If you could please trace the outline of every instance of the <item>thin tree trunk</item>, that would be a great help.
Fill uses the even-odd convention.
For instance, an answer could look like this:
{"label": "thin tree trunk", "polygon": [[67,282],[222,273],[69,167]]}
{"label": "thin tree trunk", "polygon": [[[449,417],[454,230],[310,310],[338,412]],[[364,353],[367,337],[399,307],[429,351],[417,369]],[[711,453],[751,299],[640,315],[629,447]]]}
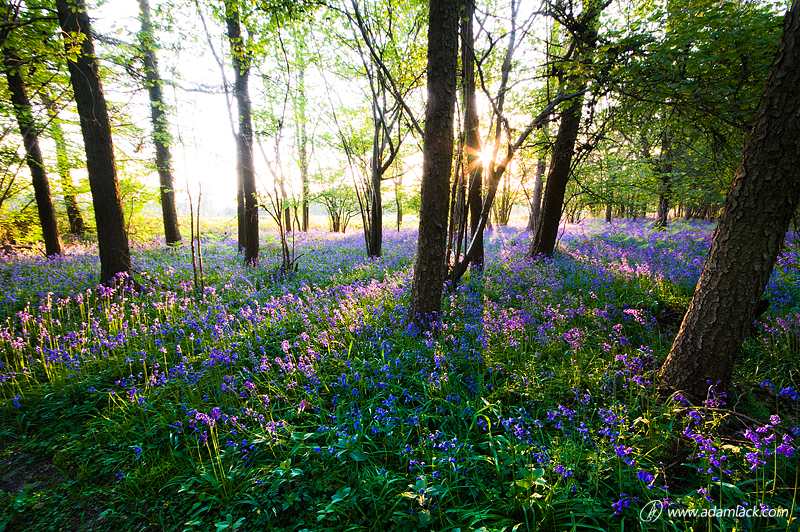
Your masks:
{"label": "thin tree trunk", "polygon": [[[112,133],[92,41],[92,32],[84,0],[56,0],[59,22],[65,34],[66,46],[69,53],[67,62],[79,116],[86,151],[87,169],[93,201],[101,266],[100,283],[110,283],[117,274],[131,271],[131,261],[119,186],[117,178]],[[77,35],[80,53],[75,57],[72,52],[76,43]]]}
{"label": "thin tree trunk", "polygon": [[150,11],[149,0],[139,0],[141,30],[139,37],[144,61],[145,73],[150,102],[151,114],[151,120],[153,127],[152,137],[156,152],[156,165],[159,176],[161,205],[166,245],[180,245],[181,237],[178,222],[173,180],[170,147],[170,135],[165,111],[166,107],[162,90],[162,81],[159,74],[150,20]]}
{"label": "thin tree trunk", "polygon": [[39,219],[45,244],[45,252],[47,256],[61,255],[63,251],[58,229],[56,216],[46,172],[38,140],[38,135],[30,103],[27,94],[21,72],[21,63],[9,48],[3,46],[4,64],[11,99],[26,153],[26,161],[31,174]]}
{"label": "thin tree trunk", "polygon": [[298,77],[296,103],[297,128],[298,132],[298,160],[300,171],[302,190],[301,206],[302,210],[302,218],[300,230],[306,233],[309,229],[309,173],[307,125],[306,106],[305,65],[301,58],[298,62]]}
{"label": "thin tree trunk", "polygon": [[[466,148],[468,168],[468,196],[467,201],[469,208],[470,239],[474,238],[479,226],[483,204],[483,169],[480,157],[482,150],[479,129],[479,120],[477,105],[474,62],[475,62],[473,21],[476,6],[474,0],[465,0],[467,11],[463,17],[461,27],[462,49],[463,79],[463,95],[465,114],[464,124],[466,136]],[[476,241],[476,246],[471,263],[474,268],[482,270],[484,262],[484,248],[483,239]]]}
{"label": "thin tree trunk", "polygon": [[655,222],[653,224],[655,228],[667,228],[669,221],[669,200],[671,189],[671,179],[673,154],[670,129],[667,127],[663,133],[661,155],[663,159],[658,169],[659,179],[659,195]]}
{"label": "thin tree trunk", "polygon": [[395,199],[397,215],[396,220],[396,230],[400,231],[403,219],[403,207],[402,203],[404,191],[403,190],[403,174],[402,169],[400,166],[400,158],[396,159],[397,172],[397,176],[395,180]]}
{"label": "thin tree trunk", "polygon": [[56,147],[57,169],[60,178],[65,207],[70,225],[70,233],[80,238],[85,234],[85,223],[74,192],[74,187],[71,175],[66,142],[58,115],[57,105],[48,97],[43,95],[42,99],[50,117],[50,133]]}
{"label": "thin tree trunk", "polygon": [[755,123],[721,215],[695,294],[668,357],[661,370],[661,380],[664,385],[680,390],[698,399],[705,399],[709,386],[721,382],[722,389],[729,384],[735,360],[769,278],[790,222],[800,199],[800,96],[800,0],[795,0],[785,19],[784,30],[756,115]]}
{"label": "thin tree trunk", "polygon": [[449,186],[452,168],[454,134],[453,130],[458,60],[458,34],[461,0],[430,0],[429,14],[427,82],[428,92],[424,130],[423,167],[418,247],[415,262],[410,298],[410,316],[419,327],[428,327],[437,317],[441,309],[441,299],[446,270],[445,257],[446,251]]}
{"label": "thin tree trunk", "polygon": [[368,256],[373,257],[380,257],[382,253],[382,196],[381,191],[382,177],[380,167],[381,161],[375,144],[373,152],[373,157],[371,165],[371,191],[370,200],[371,204],[370,209],[370,230]]}
{"label": "thin tree trunk", "polygon": [[531,256],[536,256],[540,255],[551,256],[554,252],[566,188],[570,174],[572,158],[580,126],[583,96],[579,96],[573,99],[563,113],[553,148],[547,182],[544,194],[542,208],[534,235]]}
{"label": "thin tree trunk", "polygon": [[240,186],[242,209],[239,216],[240,230],[240,247],[242,233],[244,237],[245,264],[255,264],[259,260],[259,220],[253,154],[253,138],[251,104],[249,94],[250,55],[245,46],[241,34],[239,5],[236,0],[225,1],[226,15],[226,22],[234,72],[234,93],[237,103],[238,126],[237,141],[237,175]]}
{"label": "thin tree trunk", "polygon": [[525,231],[534,232],[540,215],[543,184],[543,177],[546,166],[546,160],[542,157],[538,159],[535,175],[534,186],[530,208],[530,214],[528,224]]}

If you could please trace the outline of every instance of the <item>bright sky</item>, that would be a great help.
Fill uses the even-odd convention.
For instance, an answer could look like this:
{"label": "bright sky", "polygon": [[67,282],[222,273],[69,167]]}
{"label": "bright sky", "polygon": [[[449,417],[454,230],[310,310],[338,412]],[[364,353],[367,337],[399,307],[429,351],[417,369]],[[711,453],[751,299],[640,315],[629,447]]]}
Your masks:
{"label": "bright sky", "polygon": [[[181,45],[186,47],[177,54],[162,50],[158,55],[160,74],[164,80],[174,79],[176,71],[181,78],[179,89],[165,85],[164,94],[171,108],[169,118],[174,139],[172,149],[175,186],[179,193],[178,201],[182,204],[188,203],[187,181],[196,202],[198,187],[202,186],[202,209],[207,214],[235,214],[236,183],[236,151],[224,95],[185,90],[205,86],[211,89],[221,89],[221,72],[207,49],[205,37],[193,4],[187,3],[182,15],[188,15],[188,25],[202,42],[196,44],[186,39]],[[89,6],[95,32],[114,36],[132,43],[140,26],[138,3],[134,0],[109,0],[99,7]],[[131,101],[126,108],[134,122],[148,134],[151,130],[147,91],[141,90],[132,96],[127,88],[123,94],[118,87],[106,86],[107,98],[122,102]],[[149,184],[157,186],[157,175],[152,174]],[[264,170],[257,160],[260,174]],[[150,7],[155,10],[156,1]]]}

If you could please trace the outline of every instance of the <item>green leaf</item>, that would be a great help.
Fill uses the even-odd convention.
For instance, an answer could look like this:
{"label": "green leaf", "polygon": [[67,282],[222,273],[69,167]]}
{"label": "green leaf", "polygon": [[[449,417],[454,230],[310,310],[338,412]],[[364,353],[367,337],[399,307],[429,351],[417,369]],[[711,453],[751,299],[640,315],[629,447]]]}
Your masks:
{"label": "green leaf", "polygon": [[362,462],[367,460],[367,456],[363,451],[359,450],[353,450],[349,455],[354,461],[358,462]]}

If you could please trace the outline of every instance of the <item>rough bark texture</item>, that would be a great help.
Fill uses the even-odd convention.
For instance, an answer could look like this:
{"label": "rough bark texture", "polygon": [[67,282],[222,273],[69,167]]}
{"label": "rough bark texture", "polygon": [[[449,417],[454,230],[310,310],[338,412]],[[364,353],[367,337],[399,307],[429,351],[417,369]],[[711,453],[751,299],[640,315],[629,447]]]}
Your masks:
{"label": "rough bark texture", "polygon": [[234,72],[234,93],[237,103],[238,129],[237,136],[237,180],[240,185],[243,207],[239,215],[240,233],[240,246],[244,247],[244,259],[246,264],[256,264],[259,258],[259,222],[253,151],[253,138],[251,104],[249,96],[249,83],[250,61],[241,36],[240,17],[238,2],[226,0],[226,22]]}
{"label": "rough bark texture", "polygon": [[531,253],[534,257],[540,255],[550,256],[554,252],[566,188],[569,179],[572,159],[580,125],[583,97],[579,96],[570,101],[562,114],[558,132],[553,147],[550,166],[540,215],[534,235]]}
{"label": "rough bark texture", "polygon": [[70,225],[70,233],[80,238],[85,234],[85,223],[74,192],[74,187],[71,175],[66,142],[59,119],[57,105],[46,96],[42,96],[43,102],[47,108],[51,122],[50,133],[56,147],[57,169],[60,178],[65,207]]}
{"label": "rough bark texture", "polygon": [[458,50],[458,32],[461,0],[431,0],[429,12],[426,119],[424,129],[423,165],[419,235],[410,300],[411,317],[420,327],[428,326],[441,310],[442,288],[446,273],[445,257],[446,251],[449,187],[452,165],[454,134],[453,128]]}
{"label": "rough bark texture", "polygon": [[85,3],[81,0],[56,0],[60,26],[66,34],[68,52],[74,48],[76,35],[80,34],[79,54],[67,60],[85,146],[88,173],[94,208],[101,268],[100,283],[111,282],[117,274],[131,271],[131,261],[119,186],[117,179],[113,142],[108,113],[93,46],[91,29]]}
{"label": "rough bark texture", "polygon": [[795,0],[786,18],[784,30],[756,116],[755,123],[721,215],[711,248],[691,303],[668,357],[661,370],[661,384],[680,390],[698,399],[705,399],[709,385],[722,381],[723,388],[730,380],[735,359],[770,275],[791,219],[800,199],[800,104],[800,0]]}
{"label": "rough bark texture", "polygon": [[[467,200],[469,208],[470,238],[474,237],[479,225],[483,206],[483,170],[480,158],[482,147],[479,134],[479,118],[477,108],[474,63],[474,39],[473,24],[475,8],[475,2],[471,0],[466,0],[467,11],[462,22],[461,31],[463,44],[462,49],[462,55],[464,95],[466,146],[469,179]],[[482,239],[476,242],[476,249],[471,262],[476,269],[482,269],[484,262],[484,245]]]}
{"label": "rough bark texture", "polygon": [[20,62],[8,48],[3,48],[4,66],[13,107],[26,152],[26,161],[31,174],[39,219],[45,244],[45,252],[47,256],[60,255],[63,251],[58,229],[56,216],[45,168],[38,140],[38,134],[20,68]]}
{"label": "rough bark texture", "polygon": [[141,31],[139,36],[144,62],[146,80],[150,102],[153,131],[152,136],[156,152],[156,165],[159,176],[160,192],[165,239],[166,245],[179,245],[181,241],[181,235],[179,230],[175,200],[170,147],[170,136],[165,112],[166,106],[163,98],[162,83],[158,70],[156,55],[153,45],[152,30],[150,20],[150,8],[148,0],[139,0]]}

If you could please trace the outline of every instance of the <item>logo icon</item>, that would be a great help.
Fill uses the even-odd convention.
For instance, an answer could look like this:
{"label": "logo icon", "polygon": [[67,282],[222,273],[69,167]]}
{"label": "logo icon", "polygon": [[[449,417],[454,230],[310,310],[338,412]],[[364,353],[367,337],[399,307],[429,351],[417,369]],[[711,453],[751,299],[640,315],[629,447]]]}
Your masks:
{"label": "logo icon", "polygon": [[651,523],[659,519],[663,511],[665,504],[659,500],[651,500],[640,509],[639,516],[641,521],[647,523]]}

